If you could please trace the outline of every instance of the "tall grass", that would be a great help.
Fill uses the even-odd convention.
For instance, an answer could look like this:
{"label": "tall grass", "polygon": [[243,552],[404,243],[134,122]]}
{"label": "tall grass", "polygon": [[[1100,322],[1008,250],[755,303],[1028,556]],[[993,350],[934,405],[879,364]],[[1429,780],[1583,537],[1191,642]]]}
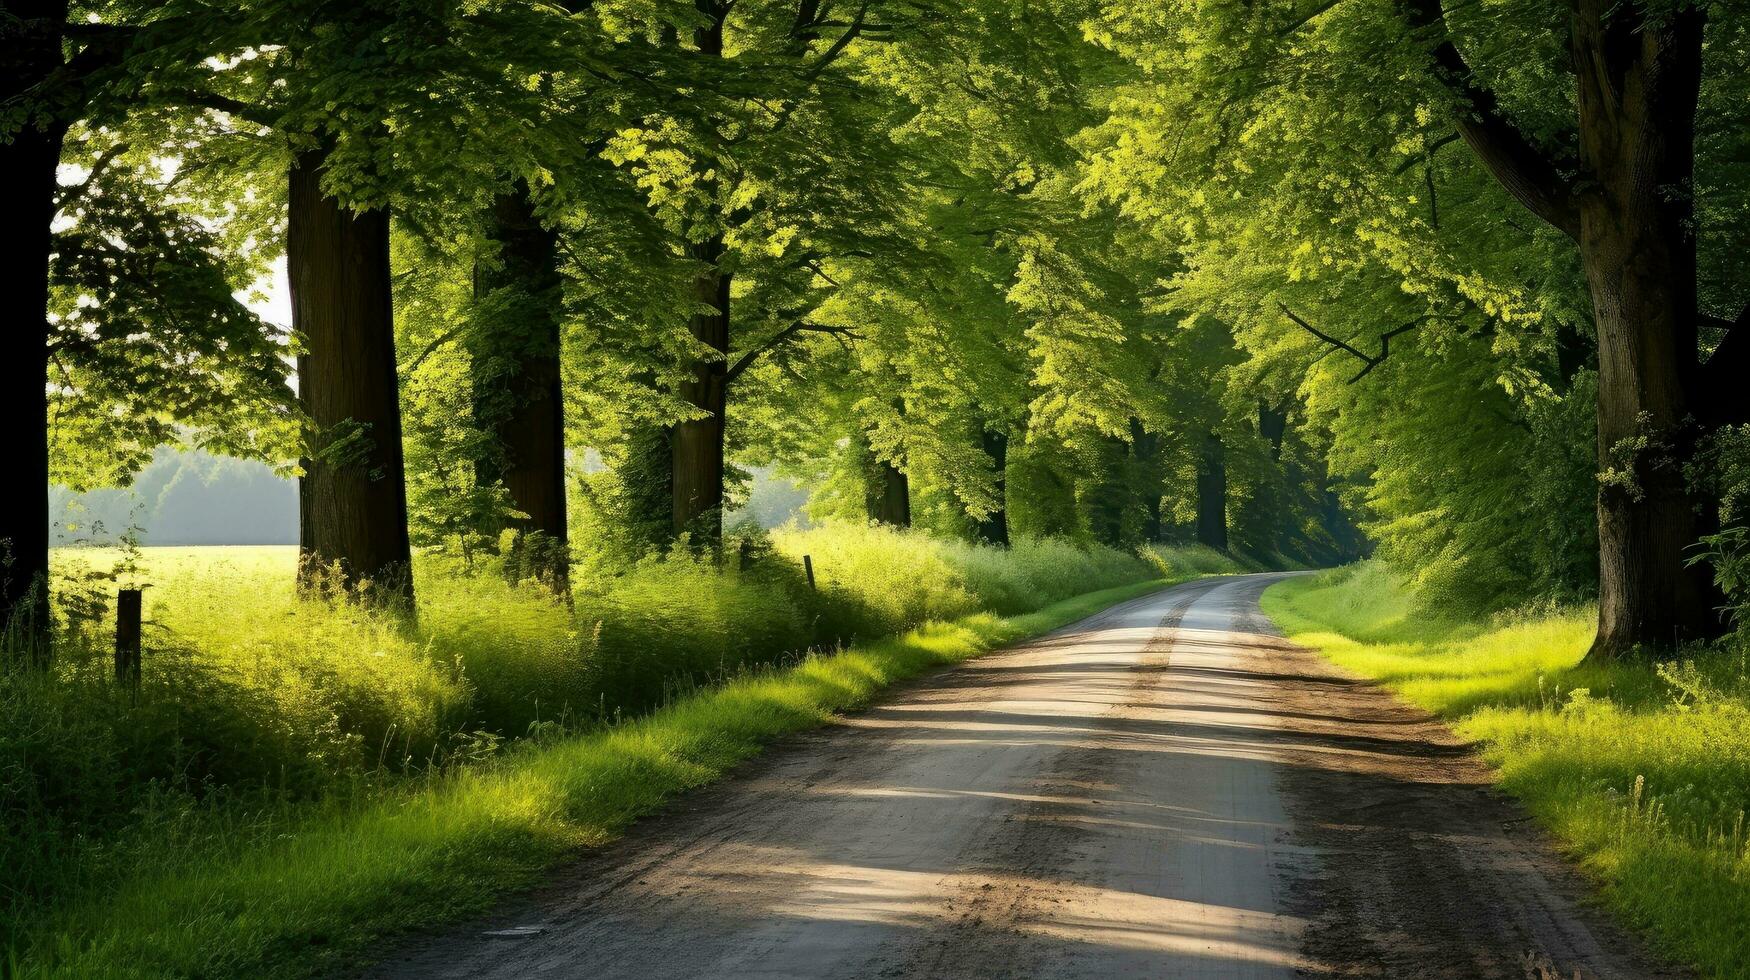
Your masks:
{"label": "tall grass", "polygon": [[1609,903],[1671,955],[1695,965],[1708,977],[1750,979],[1750,856],[1746,843],[1746,811],[1750,809],[1750,670],[1744,648],[1698,648],[1669,663],[1580,664],[1593,635],[1594,611],[1588,608],[1536,609],[1479,621],[1454,620],[1424,606],[1388,568],[1371,564],[1278,584],[1265,594],[1264,609],[1295,639],[1359,674],[1381,680],[1411,701],[1450,718],[1500,772],[1502,786],[1523,801],[1599,881]]}
{"label": "tall grass", "polygon": [[[247,855],[318,814],[348,814],[447,782],[494,760],[519,738],[543,745],[644,713],[707,685],[799,659],[812,649],[900,634],[926,621],[1031,611],[1071,595],[1158,578],[1160,563],[1100,548],[1024,540],[1008,551],[863,526],[783,532],[722,567],[682,551],[577,582],[567,602],[535,583],[510,583],[490,568],[467,570],[434,556],[418,562],[419,608],[411,623],[347,601],[302,600],[293,589],[293,548],[153,548],[136,557],[98,551],[57,553],[66,620],[52,672],[0,672],[0,947],[33,948],[62,911],[128,881],[149,880],[180,864],[175,851]],[[145,677],[137,693],[118,689],[109,676],[110,613],[103,603],[115,583],[101,571],[118,561],[136,584],[147,584]],[[818,587],[810,587],[799,565],[804,553],[813,561]]]}
{"label": "tall grass", "polygon": [[[804,530],[786,529],[772,533],[773,547],[797,568],[803,555],[811,556],[820,593],[814,600],[822,638],[857,638],[896,633],[927,620],[944,620],[983,610],[1008,615],[1028,611],[1076,595],[1166,574],[1162,563],[1106,547],[1081,545],[1061,539],[1019,539],[1008,549],[877,527],[841,524]],[[1234,565],[1228,559],[1219,569],[1232,572]]]}

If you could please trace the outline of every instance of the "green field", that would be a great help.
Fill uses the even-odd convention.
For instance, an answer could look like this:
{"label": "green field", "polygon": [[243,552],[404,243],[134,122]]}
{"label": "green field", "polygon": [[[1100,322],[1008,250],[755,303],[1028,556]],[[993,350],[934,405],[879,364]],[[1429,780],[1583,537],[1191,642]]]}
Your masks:
{"label": "green field", "polygon": [[1750,807],[1750,676],[1743,647],[1731,653],[1700,647],[1666,663],[1578,666],[1592,638],[1594,612],[1581,607],[1471,621],[1451,621],[1415,602],[1404,585],[1383,566],[1368,564],[1278,584],[1264,595],[1264,610],[1293,638],[1359,675],[1379,680],[1408,700],[1448,718],[1499,771],[1503,788],[1518,797],[1601,886],[1605,900],[1623,918],[1643,929],[1664,952],[1717,979],[1750,977],[1750,866],[1745,813]]}

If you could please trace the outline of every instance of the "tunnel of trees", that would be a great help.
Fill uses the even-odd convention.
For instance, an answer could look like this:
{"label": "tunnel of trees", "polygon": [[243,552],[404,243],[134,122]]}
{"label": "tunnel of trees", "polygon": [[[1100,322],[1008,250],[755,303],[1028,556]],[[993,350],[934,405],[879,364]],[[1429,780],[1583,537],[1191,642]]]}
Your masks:
{"label": "tunnel of trees", "polygon": [[[752,466],[771,466],[815,489],[811,511],[994,543],[1056,534],[1123,547],[1167,538],[1313,565],[1375,552],[1410,570],[1427,593],[1475,610],[1547,597],[1598,599],[1600,658],[1716,634],[1743,560],[1750,281],[1749,19],[1736,4],[1577,2],[1558,16],[1534,4],[1271,2],[1234,6],[1089,0],[664,0],[155,3],[6,3],[0,167],[17,202],[5,272],[5,451],[22,490],[4,510],[0,617],[18,648],[48,655],[49,487],[123,486],[167,443],[276,464],[299,474],[299,544],[307,560],[396,603],[413,598],[416,548],[510,553],[562,589],[579,550],[718,552]],[[291,323],[263,321],[247,294],[282,260],[290,287]]]}

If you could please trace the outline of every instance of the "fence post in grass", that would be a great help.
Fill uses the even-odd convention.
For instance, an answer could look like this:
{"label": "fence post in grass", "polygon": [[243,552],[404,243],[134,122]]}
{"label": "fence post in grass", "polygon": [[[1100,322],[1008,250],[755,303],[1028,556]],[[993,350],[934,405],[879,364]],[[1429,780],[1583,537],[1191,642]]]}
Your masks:
{"label": "fence post in grass", "polygon": [[115,651],[115,674],[118,682],[129,687],[138,687],[141,675],[142,617],[142,591],[136,587],[118,591]]}
{"label": "fence post in grass", "polygon": [[808,585],[812,589],[816,588],[816,582],[812,563],[811,556],[805,554],[803,557],[803,564]]}

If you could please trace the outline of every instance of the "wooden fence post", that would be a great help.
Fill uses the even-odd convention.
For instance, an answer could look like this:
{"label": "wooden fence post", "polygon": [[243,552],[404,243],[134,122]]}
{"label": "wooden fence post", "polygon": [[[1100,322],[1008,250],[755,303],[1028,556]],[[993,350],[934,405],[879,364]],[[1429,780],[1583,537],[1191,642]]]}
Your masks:
{"label": "wooden fence post", "polygon": [[139,588],[122,589],[118,592],[115,651],[115,674],[118,682],[130,687],[137,687],[141,677],[142,619],[142,593]]}
{"label": "wooden fence post", "polygon": [[805,554],[803,557],[803,563],[807,582],[811,589],[816,588],[816,582],[812,563],[811,556]]}

